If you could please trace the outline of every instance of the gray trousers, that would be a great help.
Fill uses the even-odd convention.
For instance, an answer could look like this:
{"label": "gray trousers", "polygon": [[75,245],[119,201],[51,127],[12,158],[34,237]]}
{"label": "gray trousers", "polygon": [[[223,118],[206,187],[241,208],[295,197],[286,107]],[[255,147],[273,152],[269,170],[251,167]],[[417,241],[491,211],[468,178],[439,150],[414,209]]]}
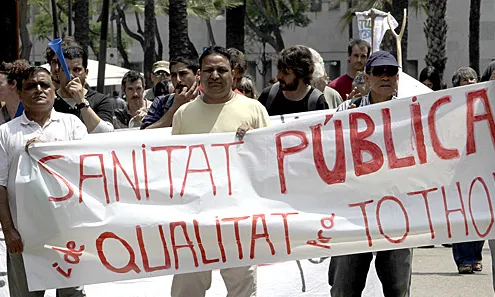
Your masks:
{"label": "gray trousers", "polygon": [[[45,291],[37,291],[29,292],[28,288],[27,281],[23,259],[21,254],[13,254],[7,253],[7,270],[10,294],[10,297],[44,297]],[[83,287],[71,287],[69,288],[65,288],[57,289],[56,293],[58,297],[86,297]]]}
{"label": "gray trousers", "polygon": [[[332,286],[330,292],[332,297],[361,297],[365,286],[370,264],[373,258],[373,253],[363,253],[348,255],[331,257],[328,276],[330,285]],[[385,297],[409,297],[412,269],[412,249],[401,249],[399,250],[380,251],[376,253],[375,266],[378,276],[382,284],[383,292]]]}
{"label": "gray trousers", "polygon": [[[257,266],[245,266],[247,267],[228,268],[219,270],[225,283],[227,290],[227,297],[255,297],[257,288],[256,286]],[[204,297],[206,292],[211,287],[212,271],[204,271],[202,272],[198,272],[174,275],[172,284],[171,293],[171,297]]]}
{"label": "gray trousers", "polygon": [[495,239],[493,239],[488,241],[490,249],[491,254],[492,268],[492,280],[494,291],[495,293]]}

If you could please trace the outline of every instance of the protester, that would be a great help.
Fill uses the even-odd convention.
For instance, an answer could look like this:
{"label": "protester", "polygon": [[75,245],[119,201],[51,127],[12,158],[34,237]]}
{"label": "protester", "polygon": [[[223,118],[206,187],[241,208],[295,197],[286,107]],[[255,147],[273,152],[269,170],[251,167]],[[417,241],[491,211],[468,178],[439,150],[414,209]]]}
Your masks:
{"label": "protester", "polygon": [[168,95],[173,92],[174,89],[172,84],[170,80],[168,78],[157,83],[154,88],[154,95],[155,99],[157,97],[164,96]]}
{"label": "protester", "polygon": [[[86,127],[76,116],[57,112],[53,109],[55,97],[55,89],[49,71],[41,67],[30,67],[22,76],[17,79],[17,88],[25,108],[24,114],[6,124],[0,126],[0,220],[5,238],[5,242],[7,249],[7,271],[10,293],[10,297],[36,297],[45,295],[43,291],[29,292],[27,282],[25,269],[22,255],[23,249],[23,241],[18,231],[16,205],[16,198],[15,181],[20,153],[24,150],[27,143],[34,139],[44,142],[74,140],[83,138],[87,133]],[[78,297],[85,296],[83,288],[66,288],[57,290],[57,297]],[[16,197],[19,198],[28,199],[32,197]]]}
{"label": "protester", "polygon": [[144,78],[138,71],[130,70],[123,76],[121,85],[122,91],[125,95],[127,99],[127,103],[124,109],[116,109],[113,122],[115,129],[131,128],[136,127],[140,127],[142,123],[142,120],[146,115],[151,102],[145,99],[144,98]]}
{"label": "protester", "polygon": [[0,66],[0,102],[5,102],[5,106],[0,107],[0,125],[10,121],[12,119],[17,117],[21,115],[24,110],[23,104],[21,102],[17,90],[16,77],[18,76],[31,66],[29,64],[26,60],[17,60],[11,63],[2,63]]}
{"label": "protester", "polygon": [[169,62],[167,61],[158,61],[153,64],[152,69],[151,79],[153,84],[153,87],[145,90],[144,95],[145,100],[154,101],[155,98],[154,93],[154,89],[157,84],[161,81],[165,79],[170,79],[170,75]]}
{"label": "protester", "polygon": [[233,77],[234,81],[232,85],[234,91],[239,89],[241,82],[242,78],[243,78],[247,68],[245,57],[243,53],[239,50],[235,48],[228,48],[227,50],[229,53],[231,57],[233,66],[233,70],[234,72]]}
{"label": "protester", "polygon": [[124,109],[126,105],[126,101],[120,97],[118,91],[113,91],[113,102],[114,110],[119,109]]}
{"label": "protester", "polygon": [[[45,53],[46,64],[47,63],[48,63],[50,67],[51,76],[56,89],[60,89],[59,71],[61,67],[58,58],[56,54],[50,46],[47,46]],[[62,43],[61,44],[62,48],[70,46],[80,46],[78,42],[75,41],[74,37],[70,36],[67,36],[62,39]]]}
{"label": "protester", "polygon": [[342,103],[342,99],[339,93],[333,89],[327,86],[328,83],[327,78],[327,74],[325,70],[325,67],[323,59],[319,53],[315,49],[309,48],[312,54],[314,66],[314,71],[312,76],[311,85],[315,88],[321,91],[324,95],[327,103],[331,109],[335,109]]}
{"label": "protester", "polygon": [[[477,271],[478,272],[482,271],[482,252],[484,241],[471,241],[473,242],[454,243],[452,246],[453,257],[458,269],[459,274],[471,274]],[[476,71],[469,67],[460,67],[455,73],[452,78],[453,87],[463,86],[478,83],[478,77]]]}
{"label": "protester", "polygon": [[357,72],[352,84],[352,88],[353,90],[350,95],[349,93],[348,99],[351,99],[368,95],[370,90],[369,86],[370,85],[366,82],[364,70],[363,72]]}
{"label": "protester", "polygon": [[254,80],[251,76],[247,75],[245,75],[241,80],[238,90],[247,97],[252,99],[256,99],[258,98],[258,94]]}
{"label": "protester", "polygon": [[197,59],[182,57],[176,57],[171,62],[171,79],[175,89],[174,93],[166,96],[156,98],[150,107],[147,114],[143,120],[141,127],[141,129],[151,129],[156,128],[171,127],[173,117],[178,108],[184,104],[198,97],[199,93],[198,80],[199,82],[199,65]]}
{"label": "protester", "polygon": [[[172,134],[228,133],[237,131],[238,138],[243,139],[246,130],[265,127],[269,125],[269,118],[265,109],[259,102],[233,92],[232,88],[233,80],[233,69],[228,51],[218,46],[206,48],[200,58],[201,73],[200,80],[204,90],[204,95],[201,100],[197,99],[181,106],[177,111],[173,119]],[[221,269],[220,272],[224,280],[227,290],[227,296],[246,297],[256,296],[256,266],[241,267]],[[211,283],[211,271],[175,275],[172,284],[171,297],[179,297],[204,296]]]}
{"label": "protester", "polygon": [[[492,61],[487,67],[483,73],[482,77],[481,78],[481,82],[492,81],[490,80],[495,80],[495,61]],[[491,254],[492,268],[492,283],[494,291],[495,291],[495,239],[490,239],[492,240],[488,240],[489,245]]]}
{"label": "protester", "polygon": [[[366,61],[370,54],[371,48],[368,42],[360,39],[356,39],[351,41],[348,45],[348,56],[349,64],[347,73],[337,78],[330,83],[329,86],[334,89],[340,94],[342,99],[344,100],[351,99],[346,96],[353,91],[352,87],[352,83],[358,71],[363,71]],[[365,94],[360,94],[363,96]]]}
{"label": "protester", "polygon": [[492,61],[488,66],[483,73],[481,78],[481,82],[483,82],[491,80],[495,80],[495,61]]}
{"label": "protester", "polygon": [[[372,104],[388,101],[395,99],[398,87],[399,75],[398,76],[399,66],[396,60],[390,53],[383,51],[377,51],[370,56],[365,67],[365,78],[370,87],[370,93],[357,99],[351,99],[344,102],[338,109],[339,111],[351,108],[357,108]],[[373,258],[373,252],[331,257],[330,265],[328,275],[329,279],[329,283],[332,287],[330,292],[332,297],[338,297],[361,296],[363,290],[365,286],[370,264]],[[398,250],[380,251],[376,252],[375,266],[379,278],[382,284],[384,296],[399,296],[404,297],[409,295],[412,267],[412,249],[396,249]]]}
{"label": "protester", "polygon": [[88,71],[87,67],[88,63],[88,57],[86,52],[81,46],[70,46],[61,48],[67,63],[68,68],[71,75],[71,79],[67,78],[61,67],[58,70],[58,77],[60,81],[60,87],[56,93],[57,97],[54,104],[55,111],[74,114],[80,118],[86,126],[89,133],[97,133],[110,132],[114,130],[112,123],[113,117],[114,105],[108,96],[97,92],[93,90],[84,88]]}
{"label": "protester", "polygon": [[442,90],[441,85],[441,81],[439,72],[432,66],[428,66],[421,70],[419,77],[419,81],[434,91]]}
{"label": "protester", "polygon": [[277,76],[278,82],[272,86],[264,89],[258,100],[268,111],[269,115],[279,115],[316,110],[328,109],[328,105],[323,93],[310,85],[314,69],[313,58],[311,52],[306,46],[296,45],[282,51],[278,57],[277,66],[278,72]]}

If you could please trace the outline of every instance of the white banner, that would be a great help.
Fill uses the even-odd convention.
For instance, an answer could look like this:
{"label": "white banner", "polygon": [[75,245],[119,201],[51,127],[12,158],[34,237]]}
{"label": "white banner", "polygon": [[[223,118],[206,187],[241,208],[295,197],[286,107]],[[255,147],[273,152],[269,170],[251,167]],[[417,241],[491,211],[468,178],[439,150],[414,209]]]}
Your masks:
{"label": "white banner", "polygon": [[24,260],[31,290],[79,285],[204,270],[408,247],[428,244],[493,238],[493,196],[495,192],[494,167],[491,162],[495,156],[494,83],[485,83],[372,105],[368,107],[304,119],[249,132],[243,142],[237,142],[233,133],[162,137],[161,130],[133,131],[93,136],[81,141],[39,144],[22,157],[17,182],[19,228],[25,244]]}

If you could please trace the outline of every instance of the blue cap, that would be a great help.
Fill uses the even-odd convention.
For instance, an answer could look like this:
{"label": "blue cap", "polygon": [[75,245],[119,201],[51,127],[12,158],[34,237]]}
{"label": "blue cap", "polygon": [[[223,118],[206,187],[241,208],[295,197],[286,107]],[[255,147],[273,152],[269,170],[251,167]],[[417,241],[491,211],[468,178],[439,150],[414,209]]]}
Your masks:
{"label": "blue cap", "polygon": [[386,51],[379,51],[372,53],[368,59],[365,66],[365,70],[366,74],[371,72],[371,67],[380,66],[390,66],[399,67],[398,63],[394,56],[388,52]]}

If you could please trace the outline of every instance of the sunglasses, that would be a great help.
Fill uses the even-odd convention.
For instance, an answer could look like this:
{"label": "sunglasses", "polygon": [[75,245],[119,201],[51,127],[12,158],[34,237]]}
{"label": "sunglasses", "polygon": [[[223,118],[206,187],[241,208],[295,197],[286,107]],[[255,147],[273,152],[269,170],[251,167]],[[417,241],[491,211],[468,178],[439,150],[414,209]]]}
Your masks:
{"label": "sunglasses", "polygon": [[154,74],[157,76],[165,76],[168,74],[164,71],[158,71]]}
{"label": "sunglasses", "polygon": [[387,76],[395,76],[398,72],[398,67],[392,66],[375,66],[371,71],[371,73],[375,76],[381,76],[385,74]]}

